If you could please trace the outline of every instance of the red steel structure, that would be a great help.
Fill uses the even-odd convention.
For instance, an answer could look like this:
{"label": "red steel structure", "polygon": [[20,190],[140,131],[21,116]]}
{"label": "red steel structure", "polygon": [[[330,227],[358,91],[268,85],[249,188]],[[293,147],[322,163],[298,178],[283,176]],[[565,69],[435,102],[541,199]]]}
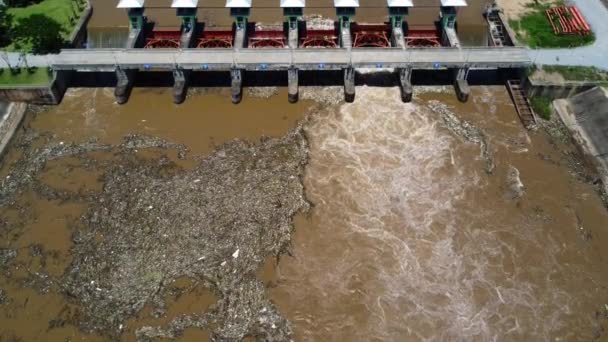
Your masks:
{"label": "red steel structure", "polygon": [[180,48],[181,31],[172,31],[166,30],[162,31],[152,31],[148,37],[146,37],[146,43],[144,48]]}
{"label": "red steel structure", "polygon": [[587,35],[591,33],[590,28],[583,16],[577,8],[573,6],[558,6],[546,10],[546,13],[555,33],[559,35],[572,34]]}
{"label": "red steel structure", "polygon": [[441,42],[440,33],[436,27],[432,26],[422,26],[420,27],[414,27],[409,29],[405,38],[406,46],[411,47],[441,47]]}
{"label": "red steel structure", "polygon": [[353,24],[351,27],[353,35],[353,47],[372,47],[387,48],[391,46],[390,39],[391,26],[387,24],[383,25],[367,25]]}
{"label": "red steel structure", "polygon": [[305,36],[300,39],[300,47],[307,48],[333,48],[338,47],[338,37],[335,30],[307,30]]}
{"label": "red steel structure", "polygon": [[282,48],[286,46],[287,40],[284,32],[275,30],[256,30],[251,32],[249,36],[248,43],[248,48]]}
{"label": "red steel structure", "polygon": [[197,48],[233,48],[234,34],[232,31],[203,31],[202,35],[198,40]]}

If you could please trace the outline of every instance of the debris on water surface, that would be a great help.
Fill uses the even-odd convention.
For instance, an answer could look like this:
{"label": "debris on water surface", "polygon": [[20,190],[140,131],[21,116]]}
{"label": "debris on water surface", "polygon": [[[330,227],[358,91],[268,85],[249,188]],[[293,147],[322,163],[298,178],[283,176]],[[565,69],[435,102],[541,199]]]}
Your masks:
{"label": "debris on water surface", "polygon": [[0,288],[0,305],[4,305],[4,304],[8,303],[8,298],[5,291],[4,290]]}
{"label": "debris on water surface", "polygon": [[[62,278],[55,281],[69,300],[81,308],[76,320],[82,330],[119,337],[127,319],[137,313],[148,303],[163,312],[165,289],[176,279],[185,277],[197,280],[212,290],[219,300],[205,313],[178,317],[167,326],[141,328],[137,333],[138,339],[146,340],[155,336],[178,337],[188,326],[212,329],[213,340],[239,340],[246,336],[279,341],[291,339],[291,327],[267,298],[265,287],[254,274],[268,256],[278,256],[288,250],[291,236],[293,215],[308,208],[301,179],[308,154],[308,146],[302,128],[298,127],[281,139],[266,138],[257,144],[240,141],[233,141],[220,146],[212,155],[200,159],[198,166],[187,170],[166,159],[156,160],[139,157],[134,150],[148,148],[177,149],[181,158],[185,158],[185,147],[146,136],[129,136],[118,146],[100,144],[94,141],[81,144],[50,144],[42,148],[27,149],[10,174],[21,176],[3,180],[0,196],[0,207],[10,205],[18,194],[31,188],[44,197],[55,194],[55,190],[43,186],[37,178],[48,161],[69,156],[89,160],[87,153],[97,151],[112,152],[114,160],[95,165],[103,170],[104,191],[83,197],[70,193],[63,194],[66,199],[90,202],[90,207],[73,233],[72,261]],[[29,281],[43,292],[48,290],[52,280],[43,273]],[[11,253],[2,250],[2,266],[10,260]]]}
{"label": "debris on water surface", "polygon": [[429,108],[440,115],[443,119],[448,129],[458,136],[466,140],[480,145],[482,157],[486,164],[485,170],[487,174],[492,174],[495,168],[494,158],[491,151],[489,144],[485,135],[481,130],[470,123],[464,120],[459,119],[448,107],[446,104],[436,100],[429,101]]}
{"label": "debris on water surface", "polygon": [[512,199],[517,199],[521,198],[524,194],[524,190],[525,188],[522,182],[520,177],[520,173],[518,169],[511,165],[510,164],[507,174],[507,180],[506,180],[508,191],[508,196]]}
{"label": "debris on water surface", "polygon": [[12,249],[8,249],[2,248],[4,249],[0,249],[0,271],[4,270],[12,261],[17,255],[17,254],[16,250]]}

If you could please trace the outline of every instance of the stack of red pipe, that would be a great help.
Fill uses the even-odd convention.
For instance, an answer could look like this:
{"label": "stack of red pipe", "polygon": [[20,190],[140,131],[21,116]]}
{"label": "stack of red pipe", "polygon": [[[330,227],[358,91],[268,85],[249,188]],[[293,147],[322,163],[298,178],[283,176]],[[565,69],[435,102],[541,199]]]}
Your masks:
{"label": "stack of red pipe", "polygon": [[546,13],[553,28],[555,34],[573,34],[588,35],[591,31],[589,26],[585,19],[576,6],[560,6],[547,9]]}

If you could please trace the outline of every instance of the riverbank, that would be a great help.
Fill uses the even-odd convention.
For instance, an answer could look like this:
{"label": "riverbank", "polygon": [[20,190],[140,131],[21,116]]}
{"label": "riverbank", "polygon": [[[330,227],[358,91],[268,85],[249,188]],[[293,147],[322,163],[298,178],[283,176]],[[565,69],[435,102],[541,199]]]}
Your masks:
{"label": "riverbank", "polygon": [[0,161],[4,154],[6,148],[10,142],[16,130],[17,130],[23,119],[27,108],[27,104],[21,103],[11,103],[7,104],[4,104],[4,112],[0,116]]}
{"label": "riverbank", "polygon": [[597,183],[603,193],[602,195],[608,207],[608,90],[600,87],[596,87],[579,94],[569,99],[559,99],[553,102],[553,107],[561,120],[568,129],[573,139],[585,154],[594,160],[593,164],[597,167],[598,179]]}

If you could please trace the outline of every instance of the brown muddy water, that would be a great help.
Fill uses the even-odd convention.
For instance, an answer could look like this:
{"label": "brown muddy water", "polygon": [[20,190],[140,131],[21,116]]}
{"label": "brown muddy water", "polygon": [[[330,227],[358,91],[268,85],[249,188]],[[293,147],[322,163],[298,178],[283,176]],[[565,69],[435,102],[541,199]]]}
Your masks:
{"label": "brown muddy water", "polygon": [[[258,261],[257,277],[265,286],[264,294],[290,323],[294,341],[605,341],[608,327],[608,214],[592,182],[595,177],[566,138],[556,129],[529,132],[522,128],[504,87],[473,87],[469,104],[458,103],[451,88],[417,89],[413,104],[400,103],[398,88],[358,88],[355,104],[319,104],[303,101],[296,105],[287,105],[284,88],[269,98],[246,97],[238,107],[230,104],[229,97],[216,91],[195,93],[181,106],[172,105],[170,90],[136,89],[125,107],[115,104],[111,89],[70,90],[61,105],[30,113],[15,141],[30,144],[13,144],[1,163],[0,176],[4,180],[24,154],[51,144],[81,144],[93,137],[100,143],[117,145],[126,134],[145,134],[188,146],[190,157],[181,161],[173,149],[144,149],[137,152],[142,162],[169,159],[186,171],[234,137],[258,142],[261,136],[281,137],[302,121],[309,142],[308,161],[302,181],[312,210],[297,216],[289,254]],[[82,198],[46,198],[50,192],[26,186],[12,202],[0,208],[2,238],[0,341],[55,341],[136,340],[136,332],[146,326],[166,326],[175,318],[212,312],[221,294],[196,277],[182,277],[168,283],[158,295],[165,307],[159,314],[152,298],[120,325],[119,335],[104,330],[86,334],[76,326],[92,312],[67,295],[61,283],[75,259],[73,251],[86,209],[102,205]],[[35,179],[53,189],[95,195],[107,187],[102,169],[73,156],[48,161]],[[224,322],[220,320],[203,325],[187,327],[177,339],[187,341],[209,340]],[[102,151],[89,154],[90,159],[124,167],[123,178],[140,171],[122,165],[121,153]],[[475,134],[487,141],[494,168],[490,173]],[[341,89],[327,88],[323,93],[341,97]],[[146,248],[170,250],[164,241]],[[263,340],[263,336],[243,332],[238,336]]]}
{"label": "brown muddy water", "polygon": [[[128,21],[125,10],[115,8],[117,2],[105,0],[91,0],[94,8],[94,12],[88,26],[90,47],[122,47],[126,41]],[[458,34],[463,45],[478,46],[487,44],[485,24],[482,14],[487,4],[492,2],[487,0],[468,0],[468,6],[460,10],[458,16]],[[209,0],[199,2],[198,20],[209,27],[230,27],[234,22],[225,6],[225,0]],[[170,8],[170,0],[146,0],[145,16],[158,27],[180,27],[180,20],[175,14],[175,10]],[[407,18],[409,25],[416,26],[428,26],[438,19],[440,0],[432,1],[416,0]],[[279,6],[279,0],[255,0],[249,21],[270,24],[280,23],[284,20],[282,10]],[[388,20],[385,0],[361,0],[355,21],[366,23],[380,23]],[[333,0],[307,0],[304,16],[321,16],[325,18],[336,18]]]}

